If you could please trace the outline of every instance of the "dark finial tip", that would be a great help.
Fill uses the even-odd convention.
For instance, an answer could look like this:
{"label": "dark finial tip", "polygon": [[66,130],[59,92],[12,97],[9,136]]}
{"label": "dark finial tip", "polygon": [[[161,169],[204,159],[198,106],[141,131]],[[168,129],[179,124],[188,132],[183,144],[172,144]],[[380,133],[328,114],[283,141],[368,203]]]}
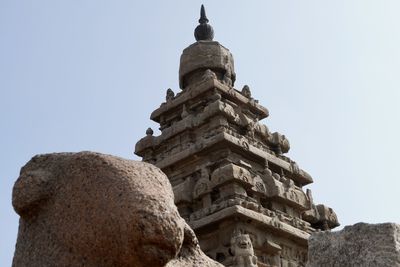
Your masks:
{"label": "dark finial tip", "polygon": [[197,41],[203,40],[212,41],[214,36],[214,32],[212,26],[206,23],[210,22],[209,21],[206,15],[204,5],[201,5],[200,16],[199,23],[201,24],[196,27],[194,34]]}
{"label": "dark finial tip", "polygon": [[203,3],[201,6],[200,14],[200,18],[198,22],[201,23],[208,23],[209,21],[206,15],[205,9]]}

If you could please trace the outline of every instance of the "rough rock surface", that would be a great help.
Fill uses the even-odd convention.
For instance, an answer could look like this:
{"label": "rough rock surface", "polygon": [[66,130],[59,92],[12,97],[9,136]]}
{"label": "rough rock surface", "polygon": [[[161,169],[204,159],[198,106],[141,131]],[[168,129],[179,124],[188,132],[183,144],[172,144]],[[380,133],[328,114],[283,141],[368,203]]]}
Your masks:
{"label": "rough rock surface", "polygon": [[204,253],[200,248],[198,240],[195,235],[192,229],[187,225],[186,226],[184,232],[184,240],[180,251],[177,257],[169,262],[165,267],[224,267],[220,263],[216,262],[204,254]]}
{"label": "rough rock surface", "polygon": [[308,267],[340,266],[341,267],[393,267],[400,266],[400,225],[391,223],[375,224],[358,223],[352,226],[346,226],[343,230],[336,232],[322,232],[313,234],[309,240],[309,258]]}
{"label": "rough rock surface", "polygon": [[191,236],[189,245],[186,240],[190,229],[179,215],[174,204],[172,188],[166,176],[157,168],[149,164],[91,152],[82,152],[78,153],[60,153],[34,156],[21,170],[20,176],[14,185],[12,202],[15,210],[20,216],[19,232],[12,266],[150,266],[154,267],[163,266],[176,257],[181,261],[193,259],[207,261],[212,261],[199,251],[196,236]]}

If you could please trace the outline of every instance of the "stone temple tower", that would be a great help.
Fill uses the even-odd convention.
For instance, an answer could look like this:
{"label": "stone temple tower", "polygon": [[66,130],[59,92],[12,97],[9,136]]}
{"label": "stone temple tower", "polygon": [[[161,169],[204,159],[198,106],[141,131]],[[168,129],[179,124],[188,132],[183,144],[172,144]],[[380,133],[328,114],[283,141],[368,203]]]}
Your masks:
{"label": "stone temple tower", "polygon": [[271,131],[259,121],[269,116],[268,111],[254,99],[248,86],[244,86],[240,91],[234,87],[236,77],[232,55],[229,50],[213,39],[214,33],[202,6],[199,24],[195,30],[196,42],[184,49],[180,59],[179,82],[182,91],[176,94],[169,88],[166,93],[166,101],[151,114],[151,119],[160,124],[161,135],[154,137],[152,129],[148,129],[144,138],[137,142],[134,152],[145,160],[159,167],[169,178],[175,192],[175,202],[181,214],[195,231],[199,239],[202,250],[212,258],[227,266],[247,267],[254,266],[271,266],[286,267],[305,266],[307,259],[307,240],[311,232],[331,229],[339,225],[336,215],[331,208],[313,203],[310,189],[304,192],[302,187],[313,182],[311,176],[303,170],[291,159],[284,155],[290,148],[289,142],[285,135]]}

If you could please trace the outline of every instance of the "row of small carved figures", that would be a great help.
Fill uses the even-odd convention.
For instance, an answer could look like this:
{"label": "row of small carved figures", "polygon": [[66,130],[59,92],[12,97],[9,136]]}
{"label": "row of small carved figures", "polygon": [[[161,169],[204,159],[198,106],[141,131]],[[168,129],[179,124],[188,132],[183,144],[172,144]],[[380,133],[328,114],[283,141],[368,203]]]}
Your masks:
{"label": "row of small carved figures", "polygon": [[[249,146],[249,143],[254,146],[262,150],[272,154],[284,160],[293,164],[293,171],[299,170],[297,164],[289,158],[282,155],[282,150],[277,151],[276,149],[273,150],[269,147],[260,142],[258,142],[254,139],[250,140],[251,139],[247,138],[235,131],[231,127],[223,125],[218,128],[209,131],[201,138],[207,139],[207,137],[211,137],[215,136],[218,132],[225,132],[243,141],[243,147]],[[163,152],[157,154],[157,160],[159,161],[181,151],[186,150],[196,143],[192,141],[191,142],[181,143],[172,146],[168,149],[159,149]],[[280,140],[282,137],[279,137],[279,133],[274,133],[271,137],[275,140]],[[153,132],[152,128],[148,128],[146,132],[146,136],[152,136]],[[285,140],[287,148],[286,152],[290,146],[287,140],[283,135],[284,140]]]}
{"label": "row of small carved figures", "polygon": [[[175,94],[171,88],[168,88],[166,91],[166,95],[165,100],[166,98],[166,103],[170,102],[176,98],[176,97],[180,96],[181,93],[178,93],[175,97]],[[250,89],[248,85],[244,85],[241,91],[240,92],[242,95],[252,100],[251,93]],[[257,102],[259,101],[255,100],[257,104]]]}
{"label": "row of small carved figures", "polygon": [[251,128],[252,134],[248,136],[245,136],[236,131],[231,127],[224,125],[225,131],[235,137],[241,139],[246,138],[247,143],[249,143],[254,146],[264,151],[266,151],[274,155],[287,161],[291,161],[290,158],[284,156],[281,154],[288,152],[290,148],[290,144],[286,136],[276,132],[270,134],[267,142],[273,146],[271,147],[258,140],[254,136],[254,127]]}
{"label": "row of small carved figures", "polygon": [[[293,246],[288,246],[283,244],[279,244],[280,249],[274,253],[266,255],[266,253],[256,256],[254,250],[253,243],[260,243],[256,241],[259,235],[246,231],[246,229],[236,228],[232,234],[230,245],[230,247],[227,251],[226,249],[220,250],[216,253],[216,257],[209,256],[229,266],[233,263],[233,267],[254,267],[258,266],[257,263],[261,263],[268,264],[268,266],[283,266],[284,262],[294,264],[288,266],[294,266],[303,267],[307,259],[307,252],[303,249]],[[268,241],[258,240],[265,245]],[[229,255],[233,257],[225,257]]]}
{"label": "row of small carved figures", "polygon": [[[247,144],[251,144],[259,149],[267,151],[287,161],[291,161],[287,157],[283,157],[282,153],[287,153],[290,149],[290,144],[286,136],[277,132],[271,133],[267,126],[251,119],[244,115],[242,111],[237,111],[230,105],[222,101],[226,106],[223,111],[230,117],[234,117],[235,125],[240,128],[236,129],[233,125],[221,125],[220,128],[235,137],[240,139],[245,138]],[[154,131],[150,128],[146,132],[146,136],[152,136]],[[173,123],[171,120],[167,125],[163,125],[163,129],[170,127]],[[187,112],[184,104],[182,114]],[[187,116],[182,115],[182,119]],[[195,121],[195,117],[190,120]],[[174,120],[179,121],[178,117]],[[207,136],[201,136],[204,138]],[[212,130],[207,132],[210,133]]]}
{"label": "row of small carved figures", "polygon": [[307,232],[314,232],[315,230],[309,223],[299,218],[293,217],[280,211],[272,211],[253,201],[241,199],[226,199],[216,204],[214,203],[209,207],[203,208],[191,214],[189,220],[194,221],[198,220],[210,214],[212,214],[223,209],[237,205],[241,206],[248,209],[255,211],[268,216],[272,218],[272,221],[277,228],[281,228],[281,222],[291,225],[296,228],[300,229]]}

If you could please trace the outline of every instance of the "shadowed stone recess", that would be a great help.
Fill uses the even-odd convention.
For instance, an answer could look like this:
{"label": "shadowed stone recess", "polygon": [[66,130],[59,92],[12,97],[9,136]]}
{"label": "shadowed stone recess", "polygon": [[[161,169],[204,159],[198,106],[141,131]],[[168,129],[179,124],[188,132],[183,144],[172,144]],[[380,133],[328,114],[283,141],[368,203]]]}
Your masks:
{"label": "shadowed stone recess", "polygon": [[336,266],[345,267],[396,267],[400,266],[400,225],[391,223],[375,224],[358,223],[352,226],[346,226],[343,230],[336,232],[321,232],[312,234],[309,240],[309,250],[308,257],[309,261],[306,267]]}
{"label": "shadowed stone recess", "polygon": [[15,211],[20,215],[19,232],[12,266],[154,266],[164,266],[170,261],[176,258],[188,262],[187,266],[191,266],[189,260],[209,262],[209,266],[218,266],[205,256],[199,249],[196,238],[191,230],[180,216],[174,203],[173,191],[167,177],[156,167],[149,164],[91,152],[82,152],[78,153],[63,153],[40,155],[34,157],[21,169],[21,173],[14,186],[12,200]]}

